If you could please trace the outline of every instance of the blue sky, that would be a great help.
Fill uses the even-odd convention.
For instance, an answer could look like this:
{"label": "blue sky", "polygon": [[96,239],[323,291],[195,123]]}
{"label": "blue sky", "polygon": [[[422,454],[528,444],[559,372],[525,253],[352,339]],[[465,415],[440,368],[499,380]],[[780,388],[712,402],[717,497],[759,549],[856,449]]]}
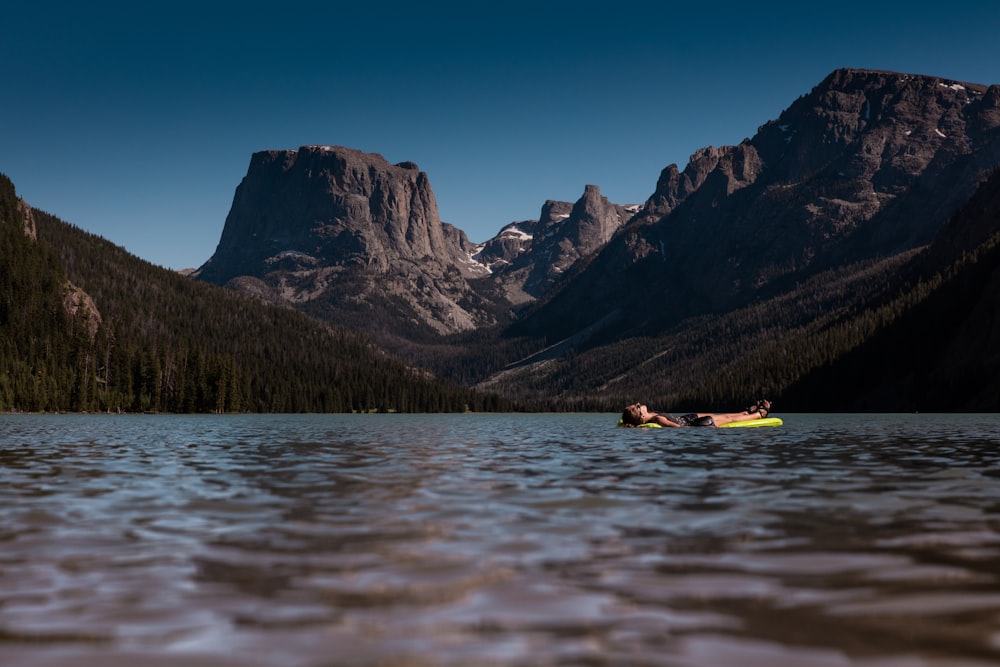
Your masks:
{"label": "blue sky", "polygon": [[443,219],[465,231],[473,241],[486,240],[511,221],[536,218],[545,199],[575,201],[591,183],[617,204],[642,203],[652,192],[661,169],[673,162],[683,167],[697,148],[739,143],[839,67],[882,69],[1000,85],[1000,4],[992,0],[893,3],[709,2],[448,2],[216,2],[78,3],[17,0],[4,11],[0,66],[5,92],[0,109],[0,167],[30,204],[103,237],[154,263],[177,269],[201,265],[215,250],[235,191],[255,151],[313,144],[341,145],[381,154],[392,162],[413,161],[428,174]]}

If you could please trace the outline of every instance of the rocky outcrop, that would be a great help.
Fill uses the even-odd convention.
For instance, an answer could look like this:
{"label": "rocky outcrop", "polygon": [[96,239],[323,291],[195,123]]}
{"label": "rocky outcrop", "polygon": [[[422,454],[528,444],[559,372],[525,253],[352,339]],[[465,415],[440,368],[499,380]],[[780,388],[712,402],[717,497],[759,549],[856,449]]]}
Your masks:
{"label": "rocky outcrop", "polygon": [[30,238],[37,241],[37,231],[32,209],[24,200],[18,199],[17,204],[19,213],[22,221],[25,234]]}
{"label": "rocky outcrop", "polygon": [[597,185],[587,185],[583,195],[575,204],[549,200],[543,205],[539,220],[514,223],[504,228],[498,236],[483,244],[474,258],[489,267],[492,272],[491,279],[508,301],[515,305],[527,303],[542,297],[579,262],[604,246],[611,238],[638,210],[639,206],[624,206],[612,203],[602,195]]}
{"label": "rocky outcrop", "polygon": [[[731,147],[723,148],[708,147],[700,150],[691,156],[683,172],[679,171],[676,164],[668,165],[661,173],[654,192],[636,217],[636,224],[655,222],[669,214],[690,195],[698,190],[717,169],[723,174],[732,172],[731,165],[724,164],[730,160]],[[720,170],[720,162],[724,163]]]}
{"label": "rocky outcrop", "polygon": [[67,282],[63,288],[63,307],[72,320],[81,324],[83,329],[92,341],[95,337],[103,321],[101,314],[91,296],[86,292],[72,283]]}

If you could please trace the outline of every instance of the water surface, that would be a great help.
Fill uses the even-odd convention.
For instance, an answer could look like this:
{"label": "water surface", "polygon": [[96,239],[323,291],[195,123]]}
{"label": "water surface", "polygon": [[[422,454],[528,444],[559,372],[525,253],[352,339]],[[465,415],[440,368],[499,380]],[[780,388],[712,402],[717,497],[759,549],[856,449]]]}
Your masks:
{"label": "water surface", "polygon": [[617,429],[610,415],[6,416],[0,426],[0,665],[68,665],[423,665],[916,666],[1000,666],[1000,415],[782,415],[786,426],[770,429]]}

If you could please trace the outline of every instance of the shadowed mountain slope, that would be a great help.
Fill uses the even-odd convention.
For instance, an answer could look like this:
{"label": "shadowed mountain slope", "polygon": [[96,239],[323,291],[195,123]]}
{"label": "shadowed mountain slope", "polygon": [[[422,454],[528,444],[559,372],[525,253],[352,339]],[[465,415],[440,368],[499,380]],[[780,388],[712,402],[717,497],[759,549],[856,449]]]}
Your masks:
{"label": "shadowed mountain slope", "polygon": [[513,332],[559,340],[599,323],[604,338],[660,331],[694,315],[727,312],[782,291],[822,271],[908,251],[928,243],[1000,159],[1000,87],[965,84],[939,78],[860,70],[839,70],[740,145],[699,150],[682,173],[672,164],[662,173],[656,191],[639,214],[618,233],[579,276],[514,326]]}

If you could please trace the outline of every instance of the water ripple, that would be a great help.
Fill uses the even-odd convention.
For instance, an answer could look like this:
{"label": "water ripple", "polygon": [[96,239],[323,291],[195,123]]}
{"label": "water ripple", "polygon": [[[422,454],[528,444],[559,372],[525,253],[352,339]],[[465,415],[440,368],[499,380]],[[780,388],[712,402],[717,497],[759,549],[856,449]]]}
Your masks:
{"label": "water ripple", "polygon": [[781,429],[652,431],[614,428],[612,415],[388,415],[196,417],[8,415],[0,424],[0,663],[23,665],[280,665],[494,664],[789,665],[1000,665],[1000,450],[997,446],[1000,418],[988,415],[788,415]]}

